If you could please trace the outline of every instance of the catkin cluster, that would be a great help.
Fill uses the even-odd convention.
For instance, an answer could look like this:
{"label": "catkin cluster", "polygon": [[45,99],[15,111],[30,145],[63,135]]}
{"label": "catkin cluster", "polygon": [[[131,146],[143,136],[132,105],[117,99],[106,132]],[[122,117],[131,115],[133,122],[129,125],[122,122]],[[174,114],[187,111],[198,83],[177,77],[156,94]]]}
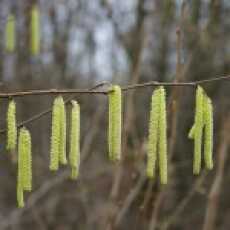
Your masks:
{"label": "catkin cluster", "polygon": [[8,107],[7,116],[7,145],[6,147],[8,151],[14,151],[16,148],[17,136],[17,132],[16,115],[16,105],[14,101],[15,100],[10,100]]}
{"label": "catkin cluster", "polygon": [[69,160],[71,168],[71,177],[72,179],[76,179],[77,178],[79,173],[80,159],[80,108],[79,104],[75,101],[71,101],[72,106],[71,113],[71,118],[70,137],[70,145]]}
{"label": "catkin cluster", "polygon": [[38,7],[35,5],[34,5],[31,10],[31,24],[30,22],[31,38],[30,42],[31,47],[31,51],[32,55],[37,55],[39,53],[40,49],[40,15]]}
{"label": "catkin cluster", "polygon": [[18,154],[18,168],[17,189],[17,197],[18,207],[24,207],[24,194],[23,196],[24,191],[31,191],[32,189],[32,163],[31,142],[31,137],[29,131],[24,127],[20,129],[19,133]]}
{"label": "catkin cluster", "polygon": [[159,172],[161,184],[167,184],[167,133],[166,110],[166,99],[164,87],[160,87],[154,91],[152,97],[150,116],[149,129],[148,145],[147,164],[146,173],[149,178],[155,178],[156,164],[157,158],[159,163]]}
{"label": "catkin cluster", "polygon": [[15,16],[13,14],[9,14],[7,18],[7,20],[5,32],[5,47],[7,52],[14,52],[15,48]]}
{"label": "catkin cluster", "polygon": [[116,85],[112,86],[112,91],[109,95],[109,117],[108,136],[108,140],[109,158],[113,161],[120,160],[121,156],[121,136],[122,116],[122,95],[120,86]]}
{"label": "catkin cluster", "polygon": [[[36,4],[31,8],[30,17],[30,50],[32,55],[38,55],[40,51],[40,16],[39,9]],[[15,17],[13,14],[9,14],[7,18],[7,21],[5,29],[5,48],[7,52],[14,52],[15,48],[16,38],[16,25],[15,27],[16,22]]]}
{"label": "catkin cluster", "polygon": [[49,166],[52,171],[58,170],[59,166],[59,163],[64,164],[68,163],[67,162],[66,153],[66,117],[65,106],[63,98],[59,95],[54,101],[53,105],[52,114],[52,128],[51,133],[52,131],[51,138],[51,143],[50,162],[50,166]]}
{"label": "catkin cluster", "polygon": [[201,169],[202,151],[202,141],[204,138],[204,159],[205,165],[207,169],[212,169],[213,167],[213,161],[212,157],[213,153],[213,108],[211,100],[200,86],[198,86],[196,92],[196,103],[195,116],[195,120],[194,124],[190,130],[188,137],[191,139],[194,139],[194,151],[193,168],[193,172],[196,176],[197,175],[199,174]]}

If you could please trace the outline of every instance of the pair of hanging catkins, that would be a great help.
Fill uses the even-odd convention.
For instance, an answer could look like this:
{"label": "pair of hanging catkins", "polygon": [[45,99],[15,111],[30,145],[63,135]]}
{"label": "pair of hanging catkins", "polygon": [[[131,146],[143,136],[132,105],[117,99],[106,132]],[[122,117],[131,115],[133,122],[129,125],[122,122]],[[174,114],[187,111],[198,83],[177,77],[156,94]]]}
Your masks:
{"label": "pair of hanging catkins", "polygon": [[[50,165],[49,167],[51,171],[55,171],[59,169],[59,164],[67,165],[66,146],[66,116],[65,103],[61,95],[54,99],[52,114],[52,127],[51,144],[50,161]],[[70,143],[69,160],[71,168],[71,178],[74,179],[78,177],[80,160],[80,106],[75,100],[71,101],[72,106],[71,113],[71,118],[70,139]]]}
{"label": "pair of hanging catkins", "polygon": [[[17,197],[18,207],[23,207],[24,205],[24,191],[31,191],[32,187],[32,163],[31,142],[31,138],[30,133],[25,127],[21,127],[19,131],[18,146],[18,165],[17,188]],[[7,116],[7,147],[6,145],[7,150],[13,152],[16,150],[17,144],[17,134],[16,111],[16,105],[14,101],[15,100],[10,100],[8,107]]]}
{"label": "pair of hanging catkins", "polygon": [[213,168],[213,113],[213,108],[211,100],[200,86],[198,86],[196,92],[196,99],[195,120],[194,124],[192,127],[189,133],[189,138],[194,140],[194,151],[193,168],[193,172],[196,176],[197,175],[199,174],[201,169],[202,151],[202,143],[204,139],[204,160],[206,168],[210,170]]}
{"label": "pair of hanging catkins", "polygon": [[167,184],[167,133],[166,110],[166,100],[165,89],[161,86],[153,92],[152,98],[150,115],[149,130],[148,142],[147,165],[146,171],[147,177],[151,178],[155,178],[156,170],[156,166],[157,160],[159,163],[159,170],[160,180],[161,184]]}
{"label": "pair of hanging catkins", "polygon": [[[35,5],[31,7],[30,24],[30,50],[32,55],[36,55],[39,54],[40,46],[40,17],[39,8]],[[15,51],[16,32],[16,28],[15,23],[16,25],[15,16],[15,15],[11,13],[11,14],[8,15],[7,20],[5,32],[5,45],[6,51],[10,53]]]}

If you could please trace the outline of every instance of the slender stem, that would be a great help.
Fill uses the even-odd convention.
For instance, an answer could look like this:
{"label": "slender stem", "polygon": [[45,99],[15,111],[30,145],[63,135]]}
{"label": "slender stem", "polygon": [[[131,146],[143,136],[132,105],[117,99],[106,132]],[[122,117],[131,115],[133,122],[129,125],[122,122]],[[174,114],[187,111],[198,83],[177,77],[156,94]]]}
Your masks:
{"label": "slender stem", "polygon": [[[107,94],[112,91],[110,87],[106,88],[108,89],[99,90],[93,89],[95,90],[83,89],[56,89],[36,90],[20,91],[16,92],[0,93],[0,98],[22,97],[24,96],[39,95],[60,94]],[[209,83],[211,83],[219,81],[230,80],[230,75],[226,75],[228,76],[223,76],[215,78],[208,79],[196,81],[188,82],[163,82],[153,81],[142,83],[129,85],[122,87],[122,91],[134,90],[140,88],[154,86],[168,86],[172,87],[183,86],[187,86],[196,87],[197,85],[201,85]]]}

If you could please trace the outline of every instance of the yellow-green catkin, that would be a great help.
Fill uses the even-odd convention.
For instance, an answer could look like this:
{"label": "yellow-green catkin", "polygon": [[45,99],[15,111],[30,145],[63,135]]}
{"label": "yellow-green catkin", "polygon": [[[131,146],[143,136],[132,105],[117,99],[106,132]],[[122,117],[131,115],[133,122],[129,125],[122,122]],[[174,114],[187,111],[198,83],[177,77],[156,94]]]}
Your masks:
{"label": "yellow-green catkin", "polygon": [[13,14],[9,14],[7,18],[5,34],[5,47],[7,52],[14,52],[15,48],[15,16]]}
{"label": "yellow-green catkin", "polygon": [[20,184],[17,183],[17,203],[19,208],[23,208],[24,206],[24,193],[22,188]]}
{"label": "yellow-green catkin", "polygon": [[24,207],[24,199],[23,190],[24,192],[23,185],[23,169],[24,171],[23,164],[24,151],[23,140],[23,136],[21,130],[20,129],[19,133],[18,154],[18,168],[17,185],[17,197],[18,207]]}
{"label": "yellow-green catkin", "polygon": [[69,159],[71,170],[71,178],[76,180],[79,174],[80,158],[80,107],[76,100],[75,102],[74,100],[72,101],[71,102],[72,106],[71,113],[71,118],[70,137],[70,146]]}
{"label": "yellow-green catkin", "polygon": [[158,141],[159,125],[160,105],[160,91],[161,90],[157,89],[153,92],[151,104],[150,118],[149,125],[148,146],[147,155],[147,161],[146,174],[148,178],[154,178],[155,176],[156,163],[157,155],[157,145]]}
{"label": "yellow-green catkin", "polygon": [[60,141],[60,124],[61,118],[59,102],[59,97],[56,97],[54,101],[52,111],[52,123],[51,138],[51,142],[50,159],[50,163],[49,167],[51,171],[53,171],[58,170],[59,166],[59,159]]}
{"label": "yellow-green catkin", "polygon": [[39,8],[35,5],[34,5],[31,10],[31,18],[30,27],[31,33],[30,37],[31,53],[32,55],[36,55],[39,54],[40,50],[40,17]]}
{"label": "yellow-green catkin", "polygon": [[24,127],[22,131],[24,136],[23,138],[25,155],[24,156],[23,164],[24,166],[24,174],[23,178],[24,182],[23,183],[23,187],[25,191],[31,191],[32,189],[32,156],[31,137],[30,132],[26,129]]}
{"label": "yellow-green catkin", "polygon": [[24,127],[20,129],[19,133],[18,154],[18,168],[17,189],[17,195],[18,207],[23,207],[24,205],[23,191],[31,191],[32,187],[32,162],[31,143],[31,139],[29,131],[25,128]]}
{"label": "yellow-green catkin", "polygon": [[208,96],[205,96],[204,115],[204,127],[205,125],[204,132],[204,159],[206,168],[210,170],[213,168],[213,128],[213,108],[211,100]]}
{"label": "yellow-green catkin", "polygon": [[159,164],[160,176],[160,180],[161,184],[167,184],[167,178],[168,174],[167,169],[167,131],[166,104],[166,100],[165,89],[161,86],[159,89],[160,97],[160,101],[159,105],[160,109],[159,116]]}
{"label": "yellow-green catkin", "polygon": [[121,156],[121,136],[122,116],[122,94],[120,86],[116,85],[112,86],[112,91],[109,95],[109,128],[108,133],[109,131],[109,138],[108,136],[109,141],[108,145],[109,149],[109,156],[112,161],[120,160]]}
{"label": "yellow-green catkin", "polygon": [[204,116],[203,112],[204,112],[203,106],[204,98],[203,100],[204,94],[203,89],[199,86],[198,85],[196,92],[196,100],[195,119],[195,123],[194,142],[194,151],[193,168],[193,172],[196,176],[197,175],[200,173],[201,165],[201,157],[202,145],[203,127],[203,120]]}
{"label": "yellow-green catkin", "polygon": [[63,99],[60,95],[58,98],[59,102],[60,118],[60,132],[59,149],[59,159],[60,163],[64,165],[67,164],[66,151],[66,115],[65,104]]}
{"label": "yellow-green catkin", "polygon": [[6,147],[8,151],[14,151],[16,148],[17,136],[17,132],[16,115],[16,105],[14,101],[15,100],[10,100],[8,107],[7,116],[7,145]]}

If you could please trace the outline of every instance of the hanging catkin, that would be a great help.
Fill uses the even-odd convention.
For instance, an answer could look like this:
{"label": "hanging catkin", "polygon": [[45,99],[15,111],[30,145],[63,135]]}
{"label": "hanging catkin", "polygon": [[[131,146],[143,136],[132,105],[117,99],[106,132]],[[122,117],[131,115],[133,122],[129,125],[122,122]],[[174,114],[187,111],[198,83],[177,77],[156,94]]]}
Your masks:
{"label": "hanging catkin", "polygon": [[148,143],[147,162],[146,173],[147,177],[152,178],[156,177],[155,176],[155,172],[157,155],[157,145],[158,141],[159,127],[160,99],[160,91],[161,90],[157,89],[153,92],[152,98],[150,115],[149,130]]}
{"label": "hanging catkin", "polygon": [[112,91],[109,95],[109,138],[108,136],[109,142],[109,156],[111,160],[120,160],[121,156],[121,133],[122,113],[122,95],[120,86],[116,85],[112,86]]}
{"label": "hanging catkin", "polygon": [[167,130],[166,111],[166,102],[165,89],[161,86],[159,89],[160,96],[160,100],[159,124],[159,164],[160,176],[160,180],[161,184],[167,184]]}
{"label": "hanging catkin", "polygon": [[196,92],[196,101],[195,118],[195,122],[194,141],[194,151],[193,168],[193,172],[196,176],[197,175],[200,173],[201,165],[201,155],[202,145],[203,127],[203,120],[204,116],[203,112],[204,112],[203,106],[204,98],[203,100],[204,95],[203,90],[200,86],[198,86]]}
{"label": "hanging catkin", "polygon": [[19,135],[18,152],[18,168],[17,185],[17,197],[18,207],[24,207],[24,197],[23,192],[24,188],[23,183],[23,161],[24,153],[23,138],[23,134],[21,129],[20,128]]}
{"label": "hanging catkin", "polygon": [[59,150],[59,159],[60,163],[65,165],[67,163],[66,152],[66,117],[65,104],[63,99],[60,95],[58,98],[59,102],[60,118],[60,133]]}
{"label": "hanging catkin", "polygon": [[7,52],[14,52],[15,48],[15,16],[13,14],[9,14],[7,18],[6,28],[5,33],[5,47]]}
{"label": "hanging catkin", "polygon": [[32,55],[36,55],[39,54],[40,48],[40,21],[39,8],[35,5],[34,5],[31,10],[31,19],[30,28],[31,32],[30,36],[31,50]]}
{"label": "hanging catkin", "polygon": [[31,143],[31,139],[29,131],[25,128],[24,127],[20,129],[19,133],[18,154],[18,169],[17,190],[17,198],[19,208],[24,206],[23,191],[31,191],[32,185],[32,164]]}
{"label": "hanging catkin", "polygon": [[59,166],[59,158],[60,140],[60,123],[61,119],[60,112],[60,105],[59,107],[60,100],[58,96],[54,101],[52,111],[52,122],[51,139],[51,143],[50,158],[50,162],[49,169],[53,171],[58,170]]}
{"label": "hanging catkin", "polygon": [[24,182],[23,183],[23,187],[25,191],[31,191],[32,189],[32,160],[31,143],[31,137],[30,133],[27,129],[23,128],[23,132],[22,130],[24,136],[23,139],[24,145],[24,149],[25,153],[23,162],[24,166],[24,174],[23,178]]}
{"label": "hanging catkin", "polygon": [[8,107],[7,116],[7,150],[12,151],[14,151],[16,149],[17,135],[16,115],[16,105],[14,101],[15,100],[10,100]]}
{"label": "hanging catkin", "polygon": [[69,160],[71,168],[71,178],[73,179],[77,179],[79,173],[80,159],[80,107],[76,100],[75,102],[74,100],[70,102],[72,103],[71,115],[71,119],[70,136],[70,147]]}
{"label": "hanging catkin", "polygon": [[210,170],[211,169],[213,168],[213,161],[212,157],[213,153],[213,112],[212,103],[209,97],[207,96],[205,96],[204,102],[205,100],[204,111],[204,127],[205,125],[204,134],[204,157],[206,168]]}

